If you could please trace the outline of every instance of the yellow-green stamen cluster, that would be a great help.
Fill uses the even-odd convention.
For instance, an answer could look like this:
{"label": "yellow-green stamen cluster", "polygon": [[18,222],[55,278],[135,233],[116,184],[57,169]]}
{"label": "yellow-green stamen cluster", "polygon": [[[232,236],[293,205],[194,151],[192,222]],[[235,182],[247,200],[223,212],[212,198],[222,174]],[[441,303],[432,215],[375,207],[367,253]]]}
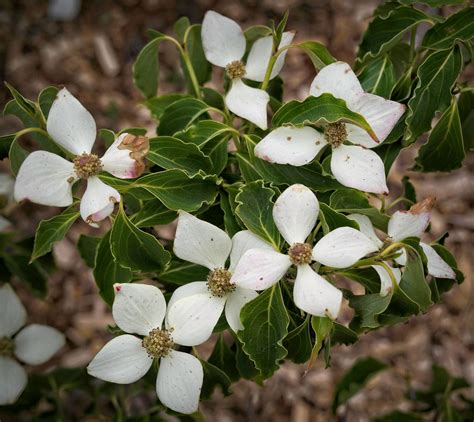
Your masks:
{"label": "yellow-green stamen cluster", "polygon": [[295,265],[300,265],[309,264],[312,260],[312,248],[310,244],[306,243],[294,243],[289,249],[288,254],[292,263]]}
{"label": "yellow-green stamen cluster", "polygon": [[228,64],[225,68],[227,75],[232,79],[236,79],[244,77],[246,73],[245,65],[241,62],[241,61],[237,60]]}
{"label": "yellow-green stamen cluster", "polygon": [[142,345],[146,350],[148,354],[151,358],[161,358],[167,356],[172,349],[174,345],[170,330],[156,328],[151,330],[148,335],[144,337],[142,341]]}
{"label": "yellow-green stamen cluster", "polygon": [[324,135],[326,140],[333,148],[337,148],[347,140],[347,135],[346,124],[339,122],[331,123],[327,125],[324,131]]}
{"label": "yellow-green stamen cluster", "polygon": [[87,179],[92,176],[99,174],[102,170],[103,166],[98,156],[94,154],[83,153],[83,154],[76,156],[73,161],[75,171],[78,177],[82,179]]}
{"label": "yellow-green stamen cluster", "polygon": [[12,339],[8,337],[0,337],[0,356],[9,357],[13,356],[14,347],[14,343]]}
{"label": "yellow-green stamen cluster", "polygon": [[227,270],[223,268],[217,268],[209,273],[207,280],[207,286],[209,290],[214,296],[219,297],[223,297],[232,292],[236,289],[235,284],[231,282],[231,273]]}

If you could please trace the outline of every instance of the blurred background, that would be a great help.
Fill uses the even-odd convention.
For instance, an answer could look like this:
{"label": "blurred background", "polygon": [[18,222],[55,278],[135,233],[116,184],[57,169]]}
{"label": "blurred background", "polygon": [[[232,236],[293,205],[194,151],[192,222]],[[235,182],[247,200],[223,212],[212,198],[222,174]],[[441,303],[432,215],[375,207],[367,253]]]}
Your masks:
{"label": "blurred background", "polygon": [[[0,0],[0,78],[7,81],[28,98],[35,99],[40,90],[50,85],[65,85],[95,117],[98,127],[117,131],[125,127],[142,126],[154,132],[154,124],[146,108],[140,105],[141,97],[132,82],[131,67],[138,53],[147,41],[146,28],[172,34],[172,26],[179,17],[186,16],[194,23],[200,23],[206,10],[213,9],[238,21],[243,28],[255,24],[266,24],[271,19],[279,19],[288,8],[290,12],[287,28],[297,30],[296,40],[313,39],[324,43],[336,58],[350,63],[354,60],[359,40],[379,2],[375,0],[220,0],[120,0],[116,1],[80,0],[55,1]],[[366,421],[395,409],[409,410],[410,406],[404,395],[408,381],[419,388],[429,384],[432,363],[441,364],[454,374],[474,382],[473,247],[474,160],[470,157],[463,168],[449,174],[422,174],[410,172],[416,147],[404,152],[390,173],[390,188],[397,192],[403,175],[408,174],[416,187],[419,200],[431,194],[438,198],[432,221],[432,240],[449,230],[447,245],[456,256],[467,281],[444,296],[444,303],[433,307],[428,314],[413,319],[408,323],[366,334],[354,347],[338,346],[332,350],[332,367],[326,370],[321,359],[305,374],[305,367],[286,363],[263,387],[243,380],[232,387],[234,395],[225,398],[217,391],[213,400],[204,402],[201,407],[206,419],[212,421]],[[56,245],[54,253],[59,269],[49,280],[49,293],[45,301],[38,300],[17,282],[17,288],[28,309],[31,321],[50,324],[66,333],[69,345],[58,358],[40,368],[85,366],[106,341],[106,325],[112,322],[109,312],[97,294],[92,275],[79,256],[75,246],[80,233],[98,234],[79,221],[65,239]],[[336,418],[330,410],[335,384],[356,359],[369,354],[393,366],[372,379],[364,390],[339,409]],[[301,53],[290,50],[283,72],[286,98],[303,98],[315,73],[311,63]],[[183,90],[183,81],[174,47],[164,42],[160,48],[160,94]],[[13,210],[9,218],[24,235],[33,235],[38,222],[55,214],[58,210],[29,204]],[[0,124],[0,133],[5,134],[22,128],[14,117],[4,117]],[[10,98],[2,85],[0,96],[1,108]],[[74,403],[76,416],[81,417],[80,404]],[[463,77],[472,79],[473,69]],[[440,7],[438,12],[443,15],[448,11]]]}

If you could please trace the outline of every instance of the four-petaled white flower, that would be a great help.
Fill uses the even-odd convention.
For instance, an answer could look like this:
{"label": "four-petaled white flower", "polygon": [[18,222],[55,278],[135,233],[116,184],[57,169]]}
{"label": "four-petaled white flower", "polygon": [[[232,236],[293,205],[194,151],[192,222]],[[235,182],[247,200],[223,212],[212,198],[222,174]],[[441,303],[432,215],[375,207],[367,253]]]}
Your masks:
{"label": "four-petaled white flower", "polygon": [[[112,309],[114,319],[118,327],[128,334],[121,335],[108,342],[98,353],[88,366],[88,374],[109,382],[120,384],[128,384],[137,381],[147,373],[155,359],[161,359],[156,382],[156,390],[158,397],[163,404],[175,411],[187,414],[193,413],[198,409],[200,393],[203,381],[203,369],[199,359],[190,354],[175,350],[174,345],[194,346],[201,343],[196,338],[194,321],[188,320],[169,307],[167,313],[165,299],[162,293],[157,287],[143,284],[114,284],[115,297]],[[145,337],[139,338],[130,334],[137,334]],[[164,318],[166,322],[162,328]]]}
{"label": "four-petaled white flower", "polygon": [[[353,124],[335,123],[327,125],[324,135],[311,127],[296,128],[292,127],[280,127],[271,132],[256,145],[255,152],[257,157],[273,163],[301,166],[310,163],[327,144],[332,146],[331,169],[334,176],[342,185],[368,192],[388,194],[383,160],[375,153],[369,149],[384,141],[404,112],[406,106],[379,96],[364,92],[356,76],[348,64],[341,62],[337,62],[322,68],[311,84],[310,95],[319,96],[324,93],[330,93],[335,97],[345,100],[348,108],[362,115],[370,125],[380,143],[375,142],[366,131]],[[352,145],[345,145],[346,140]]]}
{"label": "four-petaled white flower", "polygon": [[27,315],[24,307],[10,285],[6,284],[0,288],[0,405],[12,404],[17,400],[27,385],[27,375],[24,369],[14,358],[30,365],[41,365],[50,359],[65,343],[64,335],[54,328],[45,325],[33,324],[27,326],[14,336],[26,323]]}
{"label": "four-petaled white flower", "polygon": [[64,88],[58,92],[49,113],[47,121],[47,132],[57,144],[75,156],[73,163],[55,154],[45,151],[35,151],[28,156],[20,167],[15,184],[14,194],[16,201],[29,200],[38,204],[62,207],[72,205],[72,185],[79,179],[87,179],[87,187],[80,204],[80,212],[83,220],[92,226],[99,227],[96,223],[106,218],[113,212],[114,204],[121,200],[118,191],[102,182],[97,175],[104,170],[116,177],[124,179],[138,177],[144,170],[143,158],[148,150],[148,139],[124,133],[118,137],[101,158],[91,152],[96,136],[96,125],[92,116],[68,90]]}
{"label": "four-petaled white flower", "polygon": [[[225,102],[229,110],[238,116],[250,121],[262,129],[267,130],[267,104],[270,98],[267,92],[245,85],[241,78],[245,78],[255,81],[263,81],[272,52],[273,38],[269,36],[258,39],[252,46],[245,65],[242,60],[246,50],[246,40],[243,32],[239,25],[234,21],[213,11],[208,11],[203,20],[201,33],[204,52],[207,59],[210,63],[226,69],[227,75],[232,79],[230,89],[225,98]],[[274,65],[270,78],[276,77],[283,67],[286,51],[279,55]],[[295,32],[284,32],[280,43],[279,48],[288,46],[294,38]]]}
{"label": "four-petaled white flower", "polygon": [[284,254],[274,250],[252,249],[246,252],[241,258],[233,275],[236,284],[241,287],[257,290],[264,290],[279,281],[293,264],[297,266],[297,274],[293,291],[293,298],[296,306],[312,315],[319,316],[326,316],[335,319],[338,315],[342,300],[342,293],[335,287],[311,268],[311,262],[316,261],[324,265],[336,268],[345,268],[352,265],[364,256],[377,250],[372,241],[359,231],[350,227],[340,227],[330,232],[319,240],[314,247],[305,242],[315,226],[319,212],[319,203],[315,194],[305,186],[297,184],[291,186],[284,191],[276,201],[273,208],[273,218],[280,233],[289,245],[288,253]]}
{"label": "four-petaled white flower", "polygon": [[[232,239],[221,229],[207,222],[201,220],[186,212],[180,211],[174,244],[174,254],[183,260],[207,267],[210,271],[207,281],[199,281],[190,283],[180,287],[175,291],[169,303],[169,307],[199,327],[195,332],[202,342],[209,338],[224,309],[226,318],[229,325],[235,332],[243,328],[240,319],[240,313],[243,306],[258,296],[255,291],[237,286],[233,273],[237,266],[242,255],[248,250],[255,248],[273,250],[271,246],[246,229],[235,234]],[[230,266],[226,269],[226,262],[230,255]]]}
{"label": "four-petaled white flower", "polygon": [[[434,204],[434,198],[430,197],[412,206],[408,211],[397,211],[391,216],[388,226],[388,236],[387,240],[390,242],[397,242],[409,237],[416,237],[421,238],[429,223],[431,211]],[[432,246],[426,243],[420,241],[420,245],[427,259],[427,268],[428,274],[436,278],[455,279],[456,275],[452,268],[448,265]],[[348,218],[357,221],[362,232],[371,239],[373,243],[379,250],[384,244],[378,237],[375,231],[373,224],[367,216],[359,214],[350,214]],[[381,295],[384,296],[392,290],[392,282],[390,277],[386,270],[380,266],[373,266],[379,275],[381,280]],[[402,248],[401,255],[395,258],[395,262],[402,266],[406,265],[406,252]],[[390,267],[398,284],[401,279],[401,273],[400,269]]]}

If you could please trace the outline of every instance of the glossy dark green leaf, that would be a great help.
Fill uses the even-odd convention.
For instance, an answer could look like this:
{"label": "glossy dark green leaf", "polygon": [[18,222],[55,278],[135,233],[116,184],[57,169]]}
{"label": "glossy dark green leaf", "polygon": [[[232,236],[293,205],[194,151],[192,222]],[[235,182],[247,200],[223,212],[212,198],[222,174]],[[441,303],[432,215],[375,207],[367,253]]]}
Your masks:
{"label": "glossy dark green leaf", "polygon": [[358,336],[356,332],[349,328],[335,321],[333,323],[333,329],[331,335],[331,345],[340,344],[344,344],[346,345],[353,344],[358,341]]}
{"label": "glossy dark green leaf", "polygon": [[203,400],[210,399],[216,387],[219,386],[224,394],[225,395],[230,395],[229,388],[231,384],[231,381],[227,374],[216,366],[215,366],[208,362],[201,360],[204,372],[204,376],[200,399]]}
{"label": "glossy dark green leaf", "polygon": [[[190,59],[191,64],[194,70],[197,81],[201,86],[210,79],[212,69],[212,65],[206,59],[202,45],[201,34],[201,25],[194,24],[186,31],[185,49]],[[187,67],[183,67],[186,79],[188,82],[188,88],[189,92],[193,92],[191,80]]]}
{"label": "glossy dark green leaf", "polygon": [[41,221],[37,229],[35,239],[33,251],[31,257],[31,262],[51,251],[54,243],[63,239],[72,225],[80,215],[76,204],[75,204],[62,212],[62,213],[55,216],[50,219]]}
{"label": "glossy dark green leaf", "polygon": [[236,212],[237,216],[241,219],[247,228],[267,242],[272,244],[278,250],[280,243],[280,235],[273,220],[272,214],[273,204],[273,198],[275,193],[271,188],[265,187],[262,181],[257,181],[245,184],[239,189],[239,193],[236,198],[237,205]]}
{"label": "glossy dark green leaf", "polygon": [[168,267],[162,271],[158,275],[158,280],[163,282],[168,283],[179,286],[198,280],[206,280],[209,273],[209,269],[196,264],[176,260],[172,260]]}
{"label": "glossy dark green leaf", "polygon": [[328,340],[330,344],[330,335],[334,328],[333,322],[330,318],[326,317],[319,317],[313,316],[311,319],[311,326],[315,335],[315,342],[312,349],[311,358],[311,362],[314,362],[318,356],[319,353],[325,341]]}
{"label": "glossy dark green leaf", "polygon": [[288,124],[297,126],[312,125],[317,125],[341,121],[357,125],[368,132],[370,136],[376,139],[376,136],[367,122],[364,117],[350,110],[347,106],[345,101],[337,98],[327,93],[325,93],[317,97],[311,96],[302,101],[293,100],[287,103],[278,110],[273,117],[272,122],[273,126],[277,127]]}
{"label": "glossy dark green leaf", "polygon": [[16,102],[21,109],[28,114],[31,118],[35,119],[37,112],[36,105],[33,101],[29,100],[22,95],[13,86],[6,82],[4,82],[5,85],[10,92]]}
{"label": "glossy dark green leaf", "polygon": [[379,327],[378,315],[379,315],[385,312],[391,300],[391,294],[382,297],[379,293],[369,293],[371,294],[359,295],[355,295],[350,298],[349,303],[350,307],[354,309],[357,316],[361,319],[360,323],[361,327],[371,329]]}
{"label": "glossy dark green leaf", "polygon": [[367,92],[387,98],[390,98],[391,93],[397,81],[393,64],[389,56],[385,54],[368,63],[359,74],[358,77],[365,92]]}
{"label": "glossy dark green leaf", "polygon": [[137,228],[129,219],[126,215],[121,204],[113,225],[110,236],[110,244],[112,253],[118,263],[124,267],[143,272],[151,271],[151,272],[166,268],[171,258],[170,253],[164,249],[163,245],[158,241],[156,237]]}
{"label": "glossy dark green leaf", "polygon": [[53,103],[56,98],[58,92],[58,88],[54,87],[53,85],[42,90],[38,96],[38,104],[41,111],[46,121],[49,114],[50,109]]}
{"label": "glossy dark green leaf", "polygon": [[4,135],[0,136],[0,160],[4,160],[3,159],[8,157],[9,151],[13,142],[14,142],[16,135],[17,134],[11,134],[7,135]]}
{"label": "glossy dark green leaf", "polygon": [[417,201],[416,193],[415,189],[408,176],[404,176],[402,179],[403,192],[403,196],[413,203],[414,205]]}
{"label": "glossy dark green leaf", "polygon": [[148,99],[144,102],[145,106],[149,109],[153,117],[158,121],[160,120],[166,108],[173,103],[179,100],[186,98],[192,98],[186,94],[167,94],[160,96],[154,96]]}
{"label": "glossy dark green leaf", "polygon": [[101,238],[89,236],[82,234],[79,239],[77,246],[79,253],[86,264],[90,268],[94,268],[98,248],[101,241]]}
{"label": "glossy dark green leaf", "polygon": [[283,340],[283,345],[288,351],[287,359],[289,359],[295,363],[302,364],[308,361],[311,356],[313,346],[310,331],[310,319],[306,318],[301,324],[288,333],[288,336]]}
{"label": "glossy dark green leaf", "polygon": [[358,57],[361,59],[366,55],[376,56],[387,51],[399,42],[407,32],[422,22],[432,23],[431,18],[421,11],[410,7],[401,6],[396,8],[391,7],[388,13],[380,14],[373,19],[363,37],[359,48]]}
{"label": "glossy dark green leaf", "polygon": [[461,122],[463,138],[464,142],[464,147],[466,152],[474,149],[474,91],[467,91],[460,94],[458,101],[458,108]]}
{"label": "glossy dark green leaf", "polygon": [[324,45],[316,41],[305,41],[294,46],[303,50],[307,55],[309,57],[315,68],[319,70],[325,66],[335,62],[336,60]]}
{"label": "glossy dark green leaf", "polygon": [[30,263],[31,250],[22,248],[15,245],[14,250],[4,253],[2,257],[5,265],[8,271],[15,276],[23,283],[25,283],[34,294],[42,297],[46,296],[47,290],[48,273],[40,260]]}
{"label": "glossy dark green leaf", "polygon": [[164,225],[170,223],[177,218],[177,214],[175,211],[167,209],[158,199],[156,199],[146,201],[141,209],[135,214],[131,218],[131,220],[136,227],[151,227],[157,225]]}
{"label": "glossy dark green leaf", "polygon": [[337,384],[332,406],[332,410],[335,415],[336,409],[341,405],[345,403],[362,389],[370,378],[371,378],[380,371],[387,368],[387,365],[371,357],[357,359],[355,363]]}
{"label": "glossy dark green leaf", "polygon": [[114,298],[114,294],[113,283],[129,283],[132,279],[132,273],[130,269],[122,266],[117,262],[112,254],[110,241],[111,231],[109,231],[101,240],[97,250],[93,275],[100,294],[104,301],[110,306],[112,305]]}
{"label": "glossy dark green leaf", "polygon": [[444,21],[436,24],[426,33],[423,39],[422,46],[426,48],[441,50],[451,48],[456,40],[467,41],[474,38],[474,7],[466,7],[457,13],[450,16]]}
{"label": "glossy dark green leaf", "polygon": [[236,358],[235,354],[226,343],[222,334],[220,334],[218,339],[215,345],[212,353],[208,360],[208,362],[212,364],[222,370],[230,379],[233,383],[241,377],[236,367]]}
{"label": "glossy dark green leaf", "polygon": [[175,23],[173,27],[174,30],[180,43],[184,43],[184,37],[187,30],[190,26],[190,21],[188,17],[186,16],[181,16]]}
{"label": "glossy dark green leaf", "polygon": [[236,366],[242,378],[253,380],[260,380],[261,376],[259,370],[255,366],[254,362],[250,358],[242,349],[242,344],[240,341],[236,341],[235,346],[236,344]]}
{"label": "glossy dark green leaf", "polygon": [[243,349],[259,370],[263,378],[270,378],[279,367],[281,361],[287,355],[287,351],[282,343],[288,332],[289,319],[283,299],[279,283],[263,292],[255,299],[245,305],[241,312],[241,319],[244,329],[237,333],[238,337],[243,344]]}
{"label": "glossy dark green leaf", "polygon": [[320,203],[320,212],[319,216],[322,226],[324,234],[327,234],[331,231],[337,228],[342,227],[351,227],[359,231],[359,225],[355,221],[348,218],[344,215],[334,210],[324,203]]}
{"label": "glossy dark green leaf", "polygon": [[224,192],[220,192],[220,204],[221,208],[224,213],[224,223],[226,231],[231,237],[235,235],[238,231],[242,230],[242,229],[236,219],[235,214],[231,206],[229,196]]}
{"label": "glossy dark green leaf", "polygon": [[8,157],[9,157],[10,166],[12,173],[16,176],[18,172],[21,165],[28,155],[28,153],[23,147],[22,148],[17,138],[10,145],[9,153]]}
{"label": "glossy dark green leaf", "polygon": [[415,142],[419,135],[427,131],[431,128],[431,122],[436,112],[445,110],[451,102],[451,90],[461,70],[461,55],[459,47],[455,46],[453,49],[434,52],[427,57],[417,70],[418,81],[412,97],[408,103],[408,113],[406,118],[407,130],[406,137],[407,143],[411,143]]}
{"label": "glossy dark green leaf", "polygon": [[215,180],[196,175],[191,178],[181,170],[175,169],[147,175],[137,179],[132,186],[144,189],[160,200],[166,207],[172,210],[184,210],[189,212],[197,210],[206,204],[210,204],[214,203],[218,192]]}
{"label": "glossy dark green leaf", "polygon": [[160,124],[157,130],[159,135],[173,135],[177,132],[187,129],[191,124],[205,114],[209,110],[209,106],[203,101],[193,98],[184,98],[174,102],[165,108],[160,120]]}
{"label": "glossy dark green leaf", "polygon": [[194,144],[184,142],[180,139],[168,136],[162,136],[150,139],[150,150],[147,155],[147,159],[165,169],[180,169],[192,176],[202,170],[204,172],[208,174],[212,171],[212,164],[210,159]]}
{"label": "glossy dark green leaf", "polygon": [[416,163],[414,169],[418,171],[426,172],[437,171],[451,171],[461,167],[466,154],[464,148],[464,144],[461,124],[456,99],[453,98],[451,105],[443,114],[438,122],[431,132],[426,143],[421,147],[415,160]]}
{"label": "glossy dark green leaf", "polygon": [[158,90],[159,74],[158,47],[165,37],[158,36],[145,45],[137,57],[132,69],[133,75],[133,80],[135,85],[141,92],[145,98],[150,98],[155,96]]}

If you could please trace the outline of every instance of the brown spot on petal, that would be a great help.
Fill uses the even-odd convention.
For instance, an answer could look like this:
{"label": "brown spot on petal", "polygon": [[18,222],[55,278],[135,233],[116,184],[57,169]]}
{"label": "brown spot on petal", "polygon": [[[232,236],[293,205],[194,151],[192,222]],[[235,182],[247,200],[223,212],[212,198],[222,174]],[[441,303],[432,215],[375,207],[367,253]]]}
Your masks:
{"label": "brown spot on petal", "polygon": [[436,200],[435,196],[430,196],[412,206],[409,211],[412,214],[419,214],[423,213],[430,212],[433,207],[434,207]]}
{"label": "brown spot on petal", "polygon": [[118,147],[120,150],[126,149],[130,150],[130,157],[136,161],[135,166],[135,178],[141,175],[145,169],[145,164],[144,159],[146,155],[149,151],[149,141],[148,137],[144,136],[140,136],[129,134],[128,133]]}

